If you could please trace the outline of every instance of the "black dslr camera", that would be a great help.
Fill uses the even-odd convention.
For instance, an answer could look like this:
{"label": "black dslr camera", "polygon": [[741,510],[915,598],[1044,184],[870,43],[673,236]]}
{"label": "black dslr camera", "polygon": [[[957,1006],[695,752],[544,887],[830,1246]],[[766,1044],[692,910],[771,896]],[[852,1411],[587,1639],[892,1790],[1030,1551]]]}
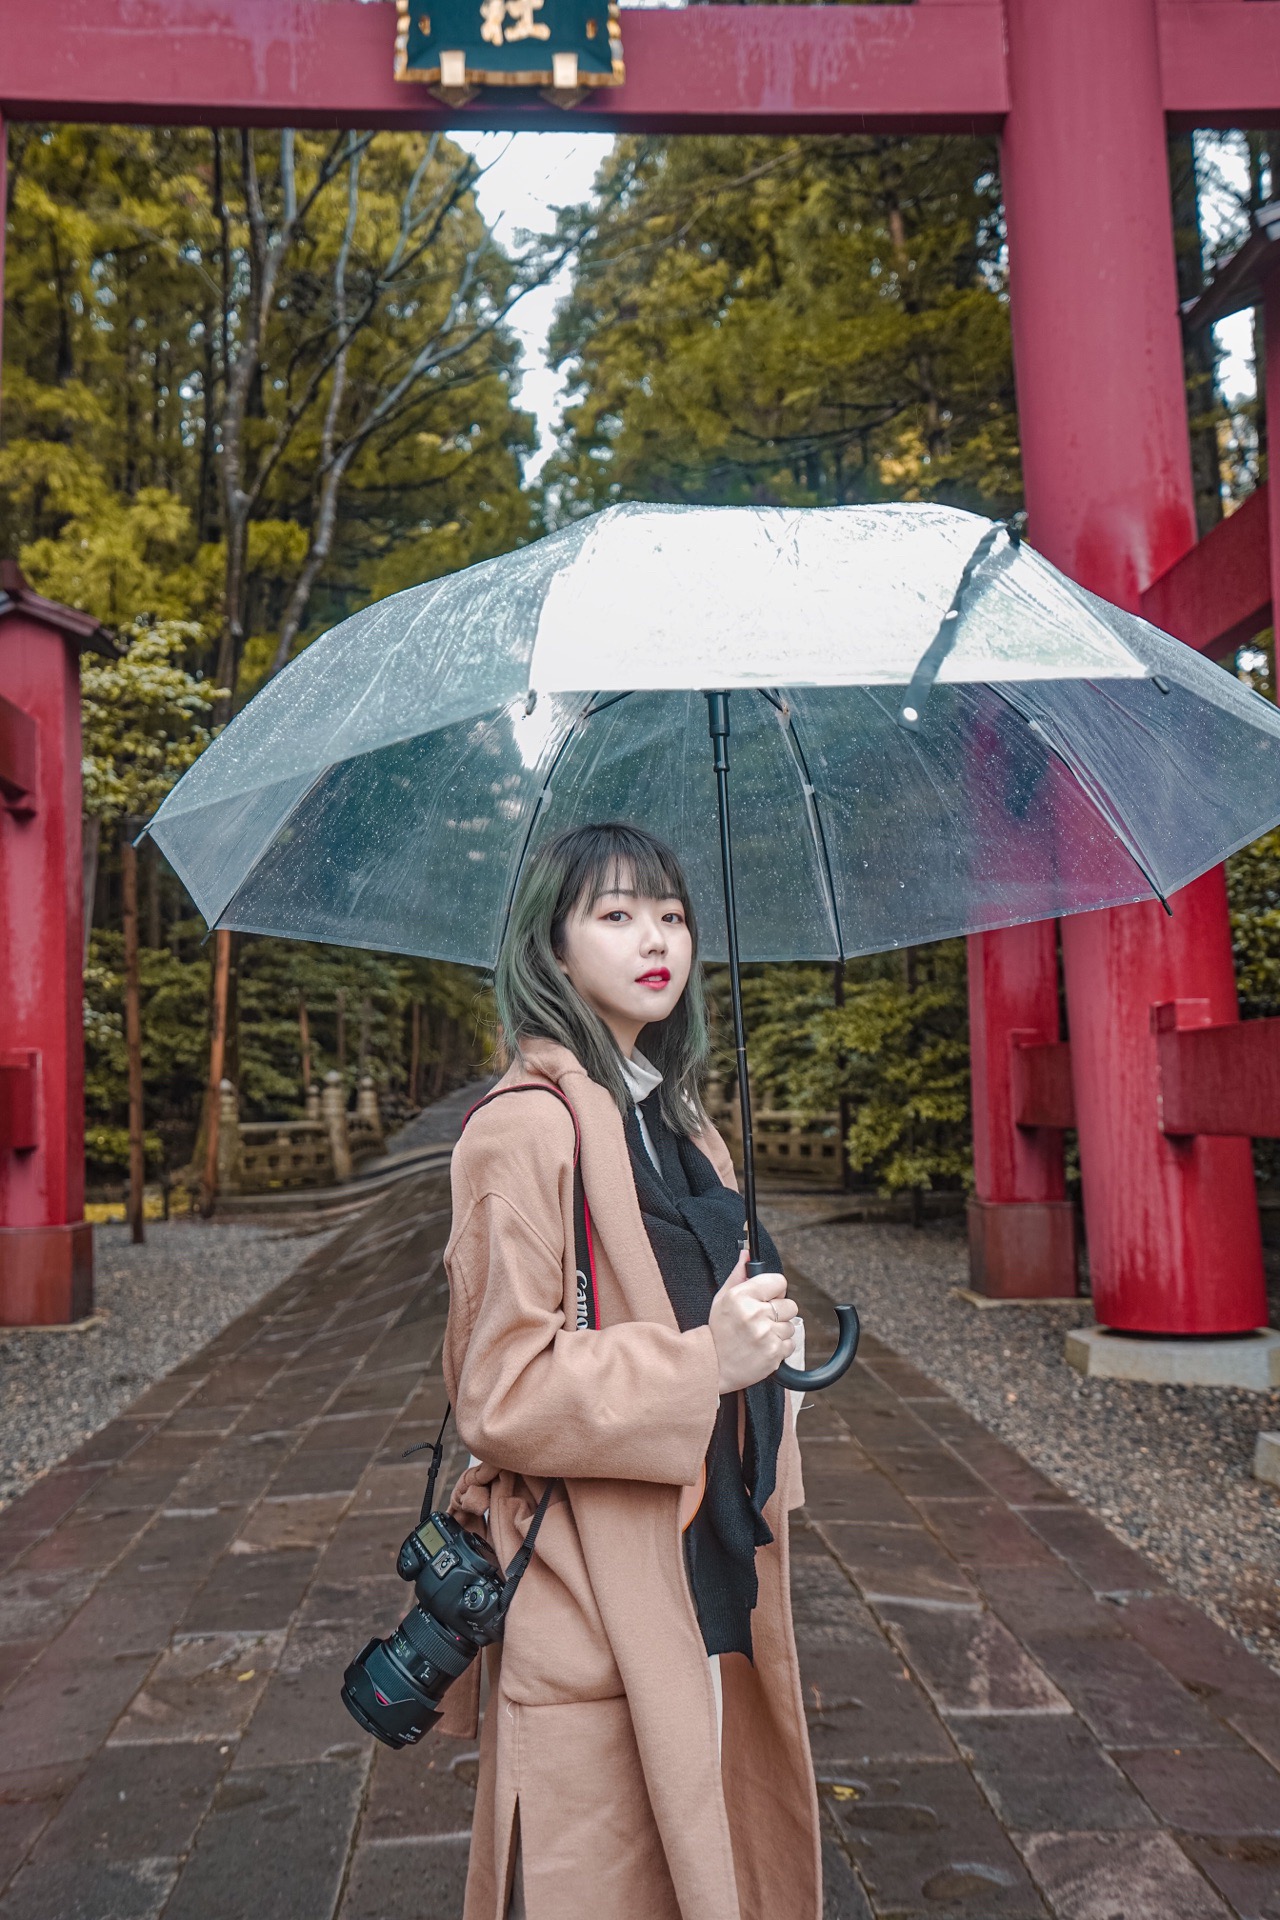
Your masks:
{"label": "black dslr camera", "polygon": [[440,1701],[450,1685],[464,1673],[482,1647],[501,1639],[506,1613],[530,1557],[551,1489],[549,1484],[536,1509],[526,1537],[505,1576],[487,1544],[446,1512],[431,1511],[442,1452],[443,1423],[436,1442],[420,1523],[402,1543],[396,1564],[400,1578],[414,1583],[416,1604],[387,1639],[372,1638],[345,1670],[341,1699],[360,1726],[393,1749],[417,1743],[440,1716]]}
{"label": "black dslr camera", "polygon": [[414,1584],[417,1602],[388,1639],[371,1639],[345,1671],[342,1699],[356,1720],[369,1732],[394,1749],[418,1742],[439,1716],[440,1700],[452,1682],[462,1675],[483,1646],[501,1638],[506,1606],[506,1581],[486,1544],[445,1512],[434,1512],[407,1537],[398,1554],[397,1573]]}

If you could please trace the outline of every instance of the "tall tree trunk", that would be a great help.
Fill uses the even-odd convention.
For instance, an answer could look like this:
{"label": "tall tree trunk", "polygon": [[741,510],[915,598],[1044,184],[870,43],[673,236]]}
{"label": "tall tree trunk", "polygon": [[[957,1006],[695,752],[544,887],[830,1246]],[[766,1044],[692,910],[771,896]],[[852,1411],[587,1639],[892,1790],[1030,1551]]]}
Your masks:
{"label": "tall tree trunk", "polygon": [[91,934],[94,921],[101,836],[101,820],[95,816],[88,816],[83,820],[82,842],[83,936],[83,959],[87,961]]}
{"label": "tall tree trunk", "polygon": [[145,1160],[138,923],[137,856],[127,827],[120,842],[123,912],[125,1023],[128,1093],[129,1176],[128,1213],[132,1244],[142,1244],[145,1239],[144,1208]]}
{"label": "tall tree trunk", "polygon": [[[1254,130],[1245,134],[1249,165],[1249,214],[1251,230],[1257,231],[1257,215],[1263,205],[1277,196],[1274,155],[1280,151],[1280,134],[1273,130]],[[1266,474],[1269,466],[1269,436],[1266,406],[1265,357],[1262,306],[1257,304],[1253,309],[1252,326],[1256,390],[1255,426],[1260,473]]]}
{"label": "tall tree trunk", "polygon": [[308,1009],[305,996],[299,996],[299,1023],[301,1078],[304,1098],[309,1090],[312,1079],[312,1067],[311,1044]]}
{"label": "tall tree trunk", "polygon": [[241,1078],[239,1010],[239,961],[243,946],[243,935],[233,931],[229,938],[229,959],[226,1004],[226,1031],[224,1076],[235,1088],[239,1089]]}
{"label": "tall tree trunk", "polygon": [[154,843],[149,840],[146,844],[145,860],[147,881],[147,944],[153,950],[158,950],[163,946],[162,911],[162,880],[159,855]]}
{"label": "tall tree trunk", "polygon": [[[853,1187],[853,1171],[849,1159],[847,1138],[852,1122],[852,1102],[848,1092],[841,1092],[838,1099],[839,1119],[839,1179],[842,1189],[849,1190]],[[841,1009],[845,1004],[845,964],[842,959],[833,965],[833,1005]],[[841,1059],[842,1071],[848,1057],[842,1054]]]}
{"label": "tall tree trunk", "polygon": [[206,1218],[213,1213],[217,1192],[218,1145],[221,1103],[221,1085],[224,1074],[231,961],[231,933],[224,929],[215,931],[215,960],[213,986],[209,1076],[206,1097],[205,1157],[202,1180],[201,1211]]}
{"label": "tall tree trunk", "polygon": [[[1221,481],[1218,442],[1219,395],[1217,385],[1217,352],[1211,328],[1201,328],[1183,342],[1197,530],[1202,538],[1222,517]],[[1179,301],[1188,302],[1199,295],[1205,283],[1202,228],[1200,223],[1198,177],[1193,136],[1190,132],[1169,136],[1169,158]]]}
{"label": "tall tree trunk", "polygon": [[408,1080],[408,1099],[410,1104],[415,1107],[419,1106],[418,1089],[421,1060],[421,1021],[422,1011],[421,1002],[416,999],[411,1003],[410,1016],[410,1046]]}
{"label": "tall tree trunk", "polygon": [[336,1063],[339,1075],[345,1075],[346,1059],[346,989],[339,986],[335,994],[336,1030]]}

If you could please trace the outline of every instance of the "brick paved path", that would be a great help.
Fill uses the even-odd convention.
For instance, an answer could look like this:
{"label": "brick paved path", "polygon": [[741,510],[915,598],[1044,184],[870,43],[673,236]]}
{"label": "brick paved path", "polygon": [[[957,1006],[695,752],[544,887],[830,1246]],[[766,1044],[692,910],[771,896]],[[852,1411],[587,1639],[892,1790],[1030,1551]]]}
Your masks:
{"label": "brick paved path", "polygon": [[[448,1741],[393,1755],[360,1736],[336,1698],[342,1665],[368,1632],[390,1630],[405,1597],[392,1560],[421,1493],[422,1468],[397,1454],[432,1431],[442,1405],[436,1358],[444,1312],[445,1181],[435,1174],[406,1181],[0,1518],[0,1920],[449,1920],[460,1913],[474,1760]],[[837,1920],[937,1915],[942,1920],[1276,1920],[1280,1915],[1280,1680],[1161,1583],[1141,1560],[904,1362],[869,1338],[862,1364],[802,1417],[810,1507],[794,1538],[796,1612],[826,1824],[828,1914]]]}

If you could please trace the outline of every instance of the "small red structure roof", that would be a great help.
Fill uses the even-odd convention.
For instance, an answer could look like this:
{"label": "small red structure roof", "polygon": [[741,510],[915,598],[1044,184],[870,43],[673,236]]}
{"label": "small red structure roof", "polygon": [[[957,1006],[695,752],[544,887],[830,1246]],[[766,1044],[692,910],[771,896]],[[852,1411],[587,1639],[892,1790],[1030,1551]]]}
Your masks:
{"label": "small red structure roof", "polygon": [[12,613],[25,613],[28,617],[59,630],[76,642],[79,650],[90,650],[110,657],[120,654],[119,644],[109,630],[90,616],[40,595],[31,588],[15,561],[0,559],[0,619]]}

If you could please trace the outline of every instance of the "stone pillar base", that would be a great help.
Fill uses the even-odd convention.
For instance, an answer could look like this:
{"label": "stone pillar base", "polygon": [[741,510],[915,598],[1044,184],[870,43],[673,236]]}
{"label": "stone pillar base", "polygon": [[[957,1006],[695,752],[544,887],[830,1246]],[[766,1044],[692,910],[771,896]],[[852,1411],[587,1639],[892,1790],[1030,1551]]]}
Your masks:
{"label": "stone pillar base", "polygon": [[990,1202],[974,1198],[968,1203],[968,1221],[971,1283],[974,1292],[996,1299],[1074,1297],[1077,1293],[1074,1210],[1070,1201]]}
{"label": "stone pillar base", "polygon": [[1265,1329],[1236,1336],[1204,1336],[1164,1337],[1117,1333],[1098,1326],[1070,1330],[1066,1337],[1065,1356],[1067,1363],[1086,1376],[1165,1384],[1236,1388],[1264,1392],[1280,1387],[1280,1332]]}
{"label": "stone pillar base", "polygon": [[93,1242],[91,1225],[83,1221],[71,1224],[29,1228],[0,1228],[0,1326],[49,1326],[69,1323],[87,1317],[93,1306]]}

